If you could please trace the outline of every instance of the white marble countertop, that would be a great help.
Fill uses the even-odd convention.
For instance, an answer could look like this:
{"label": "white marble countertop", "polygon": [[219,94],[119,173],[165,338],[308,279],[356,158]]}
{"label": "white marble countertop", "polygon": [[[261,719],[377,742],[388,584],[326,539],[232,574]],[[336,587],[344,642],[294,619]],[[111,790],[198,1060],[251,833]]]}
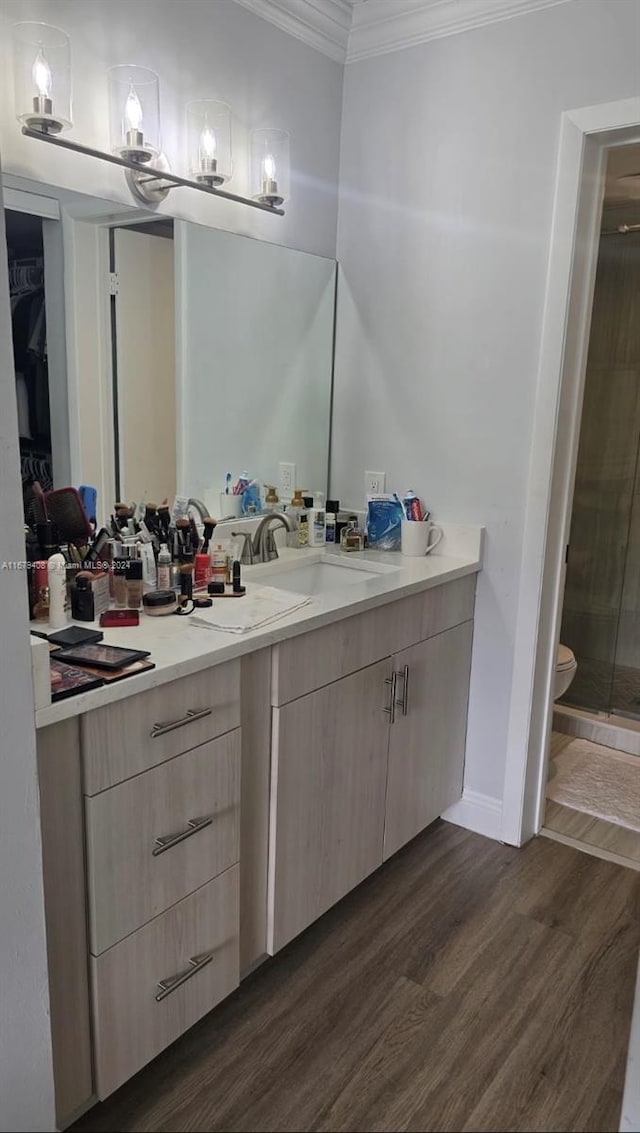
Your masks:
{"label": "white marble countertop", "polygon": [[[313,597],[310,603],[260,628],[241,634],[194,626],[188,617],[149,617],[141,612],[139,627],[103,630],[106,644],[149,650],[156,668],[125,679],[54,703],[35,712],[37,728],[41,728],[189,675],[373,608],[481,570],[483,529],[479,527],[444,526],[445,536],[434,553],[424,557],[409,558],[399,554],[370,551],[343,553],[339,548],[282,550],[279,559],[271,563],[243,568],[243,581],[248,591],[253,584],[269,585],[270,576],[294,569],[298,565],[323,561],[366,570],[369,563],[376,576],[360,582],[349,582]],[[48,633],[47,623],[34,623],[33,628]],[[89,628],[98,623],[77,623]]]}

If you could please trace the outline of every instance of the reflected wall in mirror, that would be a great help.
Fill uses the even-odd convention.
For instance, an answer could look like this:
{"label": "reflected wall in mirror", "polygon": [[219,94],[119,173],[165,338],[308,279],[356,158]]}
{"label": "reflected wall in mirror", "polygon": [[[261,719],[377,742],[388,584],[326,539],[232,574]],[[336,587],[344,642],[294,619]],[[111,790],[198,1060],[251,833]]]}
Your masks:
{"label": "reflected wall in mirror", "polygon": [[182,491],[208,498],[224,491],[227,472],[235,479],[244,469],[263,486],[280,485],[280,462],[296,465],[296,487],[327,492],[335,284],[335,263],[323,258],[184,222],[176,222],[178,357],[178,482]]}
{"label": "reflected wall in mirror", "polygon": [[224,492],[228,472],[235,481],[245,469],[260,485],[275,484],[284,506],[289,494],[280,493],[280,464],[296,465],[295,487],[327,492],[332,382],[336,264],[332,260],[192,223],[159,218],[149,212],[11,177],[4,179],[11,198],[21,195],[25,212],[31,199],[59,211],[51,230],[59,233],[58,286],[47,291],[47,336],[56,353],[55,380],[49,382],[54,484],[95,484],[98,489],[98,521],[106,521],[118,496],[129,502],[172,500],[174,493],[202,498],[216,517],[221,518],[220,492]]}

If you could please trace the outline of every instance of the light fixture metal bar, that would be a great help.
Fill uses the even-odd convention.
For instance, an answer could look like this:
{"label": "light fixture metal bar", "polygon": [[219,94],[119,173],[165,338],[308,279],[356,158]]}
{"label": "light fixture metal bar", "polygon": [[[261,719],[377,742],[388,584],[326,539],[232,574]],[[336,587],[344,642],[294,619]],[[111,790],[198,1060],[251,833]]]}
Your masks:
{"label": "light fixture metal bar", "polygon": [[22,131],[23,135],[75,152],[98,158],[125,169],[140,173],[149,173],[149,180],[160,180],[167,183],[167,189],[175,187],[188,187],[218,197],[240,203],[259,210],[278,215],[284,215],[284,210],[268,204],[225,191],[221,189],[182,178],[172,173],[157,171],[157,177],[152,176],[153,168],[69,140],[63,137],[46,133],[23,126]]}

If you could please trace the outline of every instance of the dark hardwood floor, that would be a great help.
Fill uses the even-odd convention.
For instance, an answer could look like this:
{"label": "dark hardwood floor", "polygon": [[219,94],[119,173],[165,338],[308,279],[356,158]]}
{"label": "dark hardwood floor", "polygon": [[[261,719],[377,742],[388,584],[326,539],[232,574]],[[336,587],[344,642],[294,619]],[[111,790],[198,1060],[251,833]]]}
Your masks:
{"label": "dark hardwood floor", "polygon": [[618,1129],[640,933],[640,874],[541,838],[518,851],[439,821],[288,947],[248,978],[234,995],[113,1096],[72,1126],[74,1130],[343,1131],[602,1131]]}

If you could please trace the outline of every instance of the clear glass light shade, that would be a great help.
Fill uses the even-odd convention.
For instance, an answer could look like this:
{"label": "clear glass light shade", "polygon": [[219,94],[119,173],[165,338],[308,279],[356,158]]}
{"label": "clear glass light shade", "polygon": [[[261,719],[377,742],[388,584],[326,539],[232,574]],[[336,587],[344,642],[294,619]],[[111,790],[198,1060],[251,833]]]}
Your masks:
{"label": "clear glass light shade", "polygon": [[131,65],[118,65],[108,69],[109,108],[111,151],[121,157],[142,163],[148,162],[159,154],[161,149],[160,135],[159,80],[155,72],[147,68]]}
{"label": "clear glass light shade", "polygon": [[222,184],[230,179],[232,174],[231,125],[231,113],[227,103],[206,99],[189,101],[186,106],[187,162],[187,176],[197,182],[213,186]]}
{"label": "clear glass light shade", "polygon": [[72,127],[71,105],[70,37],[61,29],[44,23],[32,22],[23,22],[15,25],[13,29],[15,92],[16,116],[22,124],[42,132],[56,134]]}
{"label": "clear glass light shade", "polygon": [[274,129],[257,129],[251,133],[251,194],[253,199],[277,207],[283,204],[290,197],[290,138],[287,131]]}

